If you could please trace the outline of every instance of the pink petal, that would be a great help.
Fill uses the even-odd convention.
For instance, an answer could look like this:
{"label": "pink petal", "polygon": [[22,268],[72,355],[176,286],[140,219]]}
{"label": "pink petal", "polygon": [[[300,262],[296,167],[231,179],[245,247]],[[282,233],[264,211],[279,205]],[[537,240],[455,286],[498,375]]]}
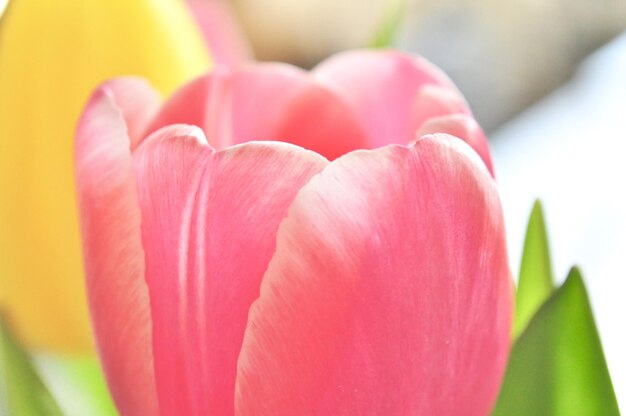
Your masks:
{"label": "pink petal", "polygon": [[[283,117],[284,112],[288,111],[291,97],[304,87],[310,82],[306,72],[285,64],[255,64],[231,72],[229,77],[223,77],[221,85],[213,90],[210,99],[210,107],[207,113],[206,131],[211,132],[217,130],[229,132],[231,138],[228,144],[242,143],[253,140],[279,140],[276,136],[276,122]],[[221,128],[217,127],[220,123],[228,125]]]}
{"label": "pink petal", "polygon": [[170,100],[156,119],[151,130],[173,123],[195,124],[202,127],[210,144],[218,148],[254,140],[275,140],[296,144],[317,152],[331,159],[352,150],[369,146],[365,134],[351,110],[331,92],[314,81],[306,72],[285,64],[254,64],[235,70],[221,68],[185,87]]}
{"label": "pink petal", "polygon": [[[148,293],[144,278],[144,260],[140,232],[141,218],[134,179],[129,137],[123,114],[112,95],[111,88],[118,91],[114,85],[108,84],[96,91],[90,100],[78,126],[75,149],[76,178],[87,284],[91,313],[98,347],[104,369],[112,394],[120,412],[125,415],[158,414],[152,357],[151,322]],[[146,115],[139,106],[131,105],[127,95],[122,102],[131,131],[138,130]],[[151,106],[144,107],[148,113]]]}
{"label": "pink petal", "polygon": [[487,139],[483,131],[473,117],[465,114],[454,114],[450,115],[432,118],[425,122],[418,131],[416,136],[419,137],[430,134],[439,133],[446,133],[458,137],[470,145],[478,154],[488,169],[492,176],[494,176],[494,170]]}
{"label": "pink petal", "polygon": [[353,112],[333,94],[315,83],[309,82],[291,96],[290,100],[274,128],[273,137],[277,140],[293,143],[321,154],[331,160],[351,151],[371,147],[363,129],[358,123]]}
{"label": "pink petal", "polygon": [[122,112],[128,131],[131,143],[131,149],[134,149],[145,136],[148,126],[158,111],[161,104],[159,95],[155,89],[153,89],[147,81],[141,78],[129,77],[120,77],[108,81],[103,84],[101,88],[106,89],[114,98],[115,104]]}
{"label": "pink petal", "polygon": [[380,147],[392,143],[409,143],[414,137],[415,131],[424,120],[421,114],[415,113],[414,103],[420,90],[424,85],[431,84],[444,88],[462,99],[457,89],[445,75],[425,60],[393,51],[352,51],[336,55],[324,62],[313,71],[313,76],[321,83],[329,87],[349,104],[357,114],[359,122],[365,126],[373,147]]}
{"label": "pink petal", "polygon": [[223,65],[236,66],[244,62],[252,59],[252,53],[251,48],[236,18],[228,0],[186,0],[203,34],[208,47],[215,62]]}
{"label": "pink petal", "polygon": [[203,415],[234,415],[234,391],[237,361],[251,303],[258,297],[261,278],[275,249],[276,231],[296,193],[311,177],[325,166],[328,161],[316,154],[285,143],[248,143],[216,152],[206,144],[200,131],[184,126],[172,126],[156,132],[137,149],[135,162],[142,212],[143,241],[146,254],[146,272],[151,298],[156,379],[162,414]]}
{"label": "pink petal", "polygon": [[496,397],[508,354],[512,306],[512,284],[508,268],[503,218],[494,182],[474,152],[457,138],[429,136],[409,148],[402,146],[350,153],[332,163],[300,190],[278,232],[276,251],[264,277],[260,297],[252,306],[238,365],[236,405],[237,415],[487,415]]}
{"label": "pink petal", "polygon": [[164,104],[152,121],[147,131],[148,134],[153,132],[163,127],[174,124],[184,124],[195,125],[200,127],[204,126],[207,98],[209,92],[210,76],[206,75],[197,78],[186,84],[173,94]]}
{"label": "pink petal", "polygon": [[431,84],[426,84],[419,89],[412,105],[412,117],[413,125],[417,128],[421,127],[428,119],[453,114],[464,114],[471,115],[465,99],[457,92],[447,87]]}

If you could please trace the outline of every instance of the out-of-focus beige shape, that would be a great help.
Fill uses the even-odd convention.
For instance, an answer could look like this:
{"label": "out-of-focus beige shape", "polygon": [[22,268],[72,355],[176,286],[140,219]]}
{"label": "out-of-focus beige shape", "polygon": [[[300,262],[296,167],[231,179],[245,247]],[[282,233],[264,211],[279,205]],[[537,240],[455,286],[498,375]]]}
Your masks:
{"label": "out-of-focus beige shape", "polygon": [[422,54],[444,69],[454,80],[466,96],[483,127],[490,130],[520,111],[568,79],[579,62],[592,51],[626,29],[626,1],[622,0],[411,0],[410,15],[398,38],[398,46]]}
{"label": "out-of-focus beige shape", "polygon": [[257,58],[261,60],[274,60],[285,61],[308,67],[320,61],[325,57],[340,50],[365,46],[371,42],[388,21],[406,1],[400,0],[232,0],[236,10],[251,41]]}
{"label": "out-of-focus beige shape", "polygon": [[421,54],[440,66],[454,79],[468,99],[477,118],[486,130],[493,129],[567,80],[578,63],[591,52],[626,29],[626,0],[345,0],[341,1],[319,0],[231,0],[250,38],[259,60],[282,60],[309,68],[330,54],[344,49],[367,46],[388,23],[400,7],[404,7],[405,15],[401,22],[395,46]]}

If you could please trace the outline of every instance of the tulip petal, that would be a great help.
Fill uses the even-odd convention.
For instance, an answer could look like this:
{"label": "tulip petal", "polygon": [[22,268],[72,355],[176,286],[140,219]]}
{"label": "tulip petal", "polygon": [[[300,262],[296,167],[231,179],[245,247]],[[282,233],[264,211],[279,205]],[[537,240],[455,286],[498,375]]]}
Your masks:
{"label": "tulip petal", "polygon": [[371,143],[366,136],[362,127],[357,123],[354,113],[331,92],[315,83],[308,82],[292,95],[286,107],[274,128],[274,137],[278,140],[290,142],[315,151],[332,160],[344,154],[354,150],[371,147]]}
{"label": "tulip petal", "polygon": [[122,112],[127,127],[131,150],[134,149],[145,136],[146,130],[149,124],[158,111],[161,104],[158,92],[150,86],[149,82],[142,78],[128,77],[121,77],[112,79],[104,83],[101,88],[108,90],[110,94],[115,100],[115,104]]}
{"label": "tulip petal", "polygon": [[[75,145],[76,175],[86,277],[91,314],[99,351],[112,394],[119,410],[125,415],[158,414],[152,360],[150,311],[148,293],[144,277],[144,259],[140,233],[141,218],[134,179],[130,142],[122,111],[116,106],[109,88],[103,87],[95,92],[88,104],[79,124]],[[144,115],[133,111],[133,119],[142,120]]]}
{"label": "tulip petal", "polygon": [[188,85],[167,102],[161,112],[156,118],[151,130],[174,123],[193,124],[202,127],[210,144],[218,149],[252,140],[271,140],[288,142],[313,150],[331,159],[352,150],[369,147],[365,133],[358,123],[352,110],[330,91],[316,82],[304,71],[287,64],[251,64],[238,70],[220,68]]}
{"label": "tulip petal", "polygon": [[263,280],[260,298],[252,305],[238,366],[236,401],[236,415],[486,415],[495,401],[509,350],[512,309],[512,282],[509,273],[502,214],[494,182],[474,152],[459,139],[441,135],[426,137],[410,147],[400,146],[351,153],[335,161],[300,190],[278,232],[276,250]]}
{"label": "tulip petal", "polygon": [[412,114],[413,125],[419,128],[429,119],[435,117],[440,117],[452,114],[464,114],[471,115],[467,104],[464,98],[458,92],[447,87],[431,84],[426,84],[420,88],[413,103]]}
{"label": "tulip petal", "polygon": [[205,141],[201,131],[184,126],[170,126],[153,133],[136,151],[135,162],[142,214],[143,245],[146,252],[146,274],[151,299],[156,378],[161,410],[165,414],[206,415],[232,415],[234,411],[234,392],[237,361],[251,303],[258,297],[261,278],[274,251],[277,229],[297,191],[328,163],[317,154],[286,143],[252,142],[215,152]]}
{"label": "tulip petal", "polygon": [[146,132],[150,134],[163,127],[174,124],[181,124],[195,125],[200,127],[204,126],[207,98],[209,91],[210,75],[205,75],[197,78],[184,85],[165,101],[157,115],[155,116]]}
{"label": "tulip petal", "polygon": [[459,97],[459,102],[463,102],[461,95],[449,79],[439,70],[424,60],[394,51],[352,51],[338,54],[319,65],[313,72],[313,76],[321,83],[329,87],[347,102],[356,112],[361,123],[365,126],[374,147],[380,147],[393,143],[408,144],[414,137],[415,131],[424,120],[421,114],[415,112],[414,102],[421,88],[425,85],[436,85]]}
{"label": "tulip petal", "polygon": [[[230,139],[227,144],[235,144],[253,140],[282,140],[276,136],[275,124],[289,108],[290,98],[298,90],[310,82],[305,71],[285,64],[258,64],[249,66],[237,71],[224,71],[224,75],[216,82],[209,98],[210,106],[207,111],[205,130],[209,137],[230,134]],[[293,139],[288,142],[298,144],[297,139]]]}
{"label": "tulip petal", "polygon": [[444,133],[452,135],[461,139],[470,145],[478,154],[488,169],[492,176],[494,176],[494,169],[489,149],[489,145],[486,137],[482,129],[472,116],[464,114],[453,114],[445,116],[431,118],[424,123],[417,132],[417,137],[437,133]]}

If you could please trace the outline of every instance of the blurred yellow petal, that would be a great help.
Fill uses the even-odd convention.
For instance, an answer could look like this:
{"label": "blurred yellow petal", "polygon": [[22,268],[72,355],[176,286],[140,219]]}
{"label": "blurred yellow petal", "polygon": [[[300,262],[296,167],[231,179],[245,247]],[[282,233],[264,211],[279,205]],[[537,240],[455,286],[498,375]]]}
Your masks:
{"label": "blurred yellow petal", "polygon": [[94,87],[105,79],[122,75],[138,75],[147,78],[164,94],[168,94],[183,82],[207,70],[210,62],[201,36],[181,0],[11,0],[0,21],[0,308],[6,310],[20,335],[30,346],[69,351],[90,351],[92,345],[86,306],[75,206],[72,154],[74,130],[81,109]]}

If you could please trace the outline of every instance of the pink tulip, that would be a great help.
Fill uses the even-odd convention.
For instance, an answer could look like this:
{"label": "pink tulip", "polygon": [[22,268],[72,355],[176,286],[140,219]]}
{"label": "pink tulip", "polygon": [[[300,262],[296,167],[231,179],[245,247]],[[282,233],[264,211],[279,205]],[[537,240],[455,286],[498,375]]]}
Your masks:
{"label": "pink tulip", "polygon": [[[107,379],[120,412],[127,415],[484,415],[490,411],[497,394],[509,350],[512,308],[512,284],[508,267],[503,220],[486,141],[458,91],[444,75],[423,60],[394,52],[360,52],[340,54],[309,73],[283,64],[256,64],[237,70],[219,70],[188,84],[161,106],[153,90],[140,79],[116,79],[100,87],[88,102],[76,135],[76,169],[86,273],[93,324]],[[416,131],[430,133],[417,140]]]}

